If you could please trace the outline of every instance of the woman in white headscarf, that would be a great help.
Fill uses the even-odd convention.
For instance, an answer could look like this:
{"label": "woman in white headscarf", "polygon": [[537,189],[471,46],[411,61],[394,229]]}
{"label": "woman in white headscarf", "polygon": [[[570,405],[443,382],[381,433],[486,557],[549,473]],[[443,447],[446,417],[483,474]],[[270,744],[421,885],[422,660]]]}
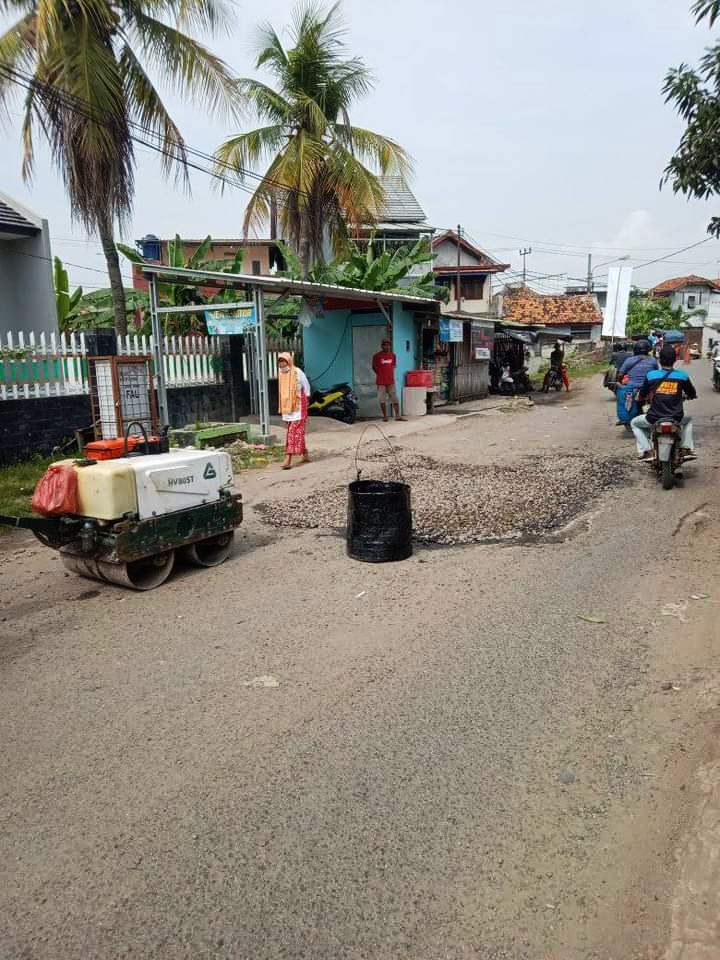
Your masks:
{"label": "woman in white headscarf", "polygon": [[301,455],[303,463],[309,462],[305,439],[305,430],[308,413],[308,402],[311,391],[310,384],[304,372],[294,365],[292,354],[287,352],[279,354],[278,361],[279,411],[288,428],[286,439],[284,469],[291,469],[293,455]]}

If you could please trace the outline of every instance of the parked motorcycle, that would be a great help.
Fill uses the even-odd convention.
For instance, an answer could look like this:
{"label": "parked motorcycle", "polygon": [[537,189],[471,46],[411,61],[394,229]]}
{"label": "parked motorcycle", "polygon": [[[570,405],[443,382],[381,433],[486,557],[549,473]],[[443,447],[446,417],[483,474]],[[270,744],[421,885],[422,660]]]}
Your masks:
{"label": "parked motorcycle", "polygon": [[308,413],[314,416],[325,416],[349,424],[354,423],[357,417],[358,403],[356,396],[349,384],[341,383],[324,390],[314,390],[309,398]]}
{"label": "parked motorcycle", "polygon": [[516,391],[522,393],[529,393],[533,392],[534,388],[527,369],[526,367],[522,367],[511,372],[512,379],[513,379]]}
{"label": "parked motorcycle", "polygon": [[681,451],[681,425],[671,420],[662,420],[654,423],[651,434],[651,439],[655,454],[654,467],[658,477],[662,483],[663,489],[670,490],[680,477],[677,472],[683,463],[683,457]]}

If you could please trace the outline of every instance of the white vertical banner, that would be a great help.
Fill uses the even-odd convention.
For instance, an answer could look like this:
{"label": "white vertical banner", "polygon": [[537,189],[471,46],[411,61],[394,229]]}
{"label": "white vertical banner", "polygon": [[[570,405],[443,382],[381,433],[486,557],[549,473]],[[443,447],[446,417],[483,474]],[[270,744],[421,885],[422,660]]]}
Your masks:
{"label": "white vertical banner", "polygon": [[622,267],[612,267],[608,269],[607,301],[604,313],[602,331],[602,337],[621,338],[626,337],[626,322],[632,278],[632,267],[624,266]]}

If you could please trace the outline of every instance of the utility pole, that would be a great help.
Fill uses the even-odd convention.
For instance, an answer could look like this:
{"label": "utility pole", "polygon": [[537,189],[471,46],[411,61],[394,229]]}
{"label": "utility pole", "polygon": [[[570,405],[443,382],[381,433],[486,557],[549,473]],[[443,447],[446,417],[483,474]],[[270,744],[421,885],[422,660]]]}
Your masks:
{"label": "utility pole", "polygon": [[587,263],[587,270],[586,291],[588,294],[592,292],[593,283],[592,278],[592,254],[588,252]]}
{"label": "utility pole", "polygon": [[457,265],[456,288],[456,293],[457,311],[461,312],[461,247],[460,243],[462,234],[462,228],[460,224],[457,225]]}
{"label": "utility pole", "polygon": [[523,286],[527,285],[526,284],[526,257],[532,253],[532,248],[530,247],[519,249],[519,253],[523,259]]}

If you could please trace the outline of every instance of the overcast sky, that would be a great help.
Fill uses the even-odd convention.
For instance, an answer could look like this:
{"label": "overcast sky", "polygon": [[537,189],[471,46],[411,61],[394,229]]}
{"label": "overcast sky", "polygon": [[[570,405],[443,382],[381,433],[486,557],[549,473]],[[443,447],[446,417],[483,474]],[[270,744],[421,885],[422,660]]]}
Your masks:
{"label": "overcast sky", "polygon": [[[706,26],[695,27],[686,0],[608,0],[598,5],[572,0],[517,0],[511,4],[472,0],[344,0],[349,52],[364,57],[376,76],[376,89],[351,113],[354,122],[394,137],[413,155],[415,166],[412,187],[433,226],[446,227],[461,223],[470,236],[517,271],[519,246],[532,246],[529,271],[584,277],[587,252],[592,250],[596,264],[628,253],[638,265],[703,239],[717,204],[686,200],[658,187],[663,168],[679,139],[682,127],[659,91],[667,68],[683,61],[695,63],[712,37]],[[190,199],[163,182],[154,156],[139,148],[133,231],[128,242],[147,233],[190,237],[239,235],[246,194],[237,190],[220,197],[208,177],[195,173]],[[86,269],[69,265],[70,280],[88,287],[106,285],[100,247],[73,224],[61,181],[42,156],[33,185],[25,186],[20,178],[19,102],[0,143],[1,189],[49,219],[54,253]],[[253,75],[253,35],[257,20],[269,19],[280,31],[287,22],[290,5],[280,0],[238,1],[234,34],[208,42],[240,75]],[[634,280],[642,286],[689,272],[720,277],[720,242],[712,241],[672,259],[638,270]],[[168,95],[166,99],[188,143],[210,152],[232,131],[217,119]],[[548,289],[559,281],[544,280],[540,288]]]}

